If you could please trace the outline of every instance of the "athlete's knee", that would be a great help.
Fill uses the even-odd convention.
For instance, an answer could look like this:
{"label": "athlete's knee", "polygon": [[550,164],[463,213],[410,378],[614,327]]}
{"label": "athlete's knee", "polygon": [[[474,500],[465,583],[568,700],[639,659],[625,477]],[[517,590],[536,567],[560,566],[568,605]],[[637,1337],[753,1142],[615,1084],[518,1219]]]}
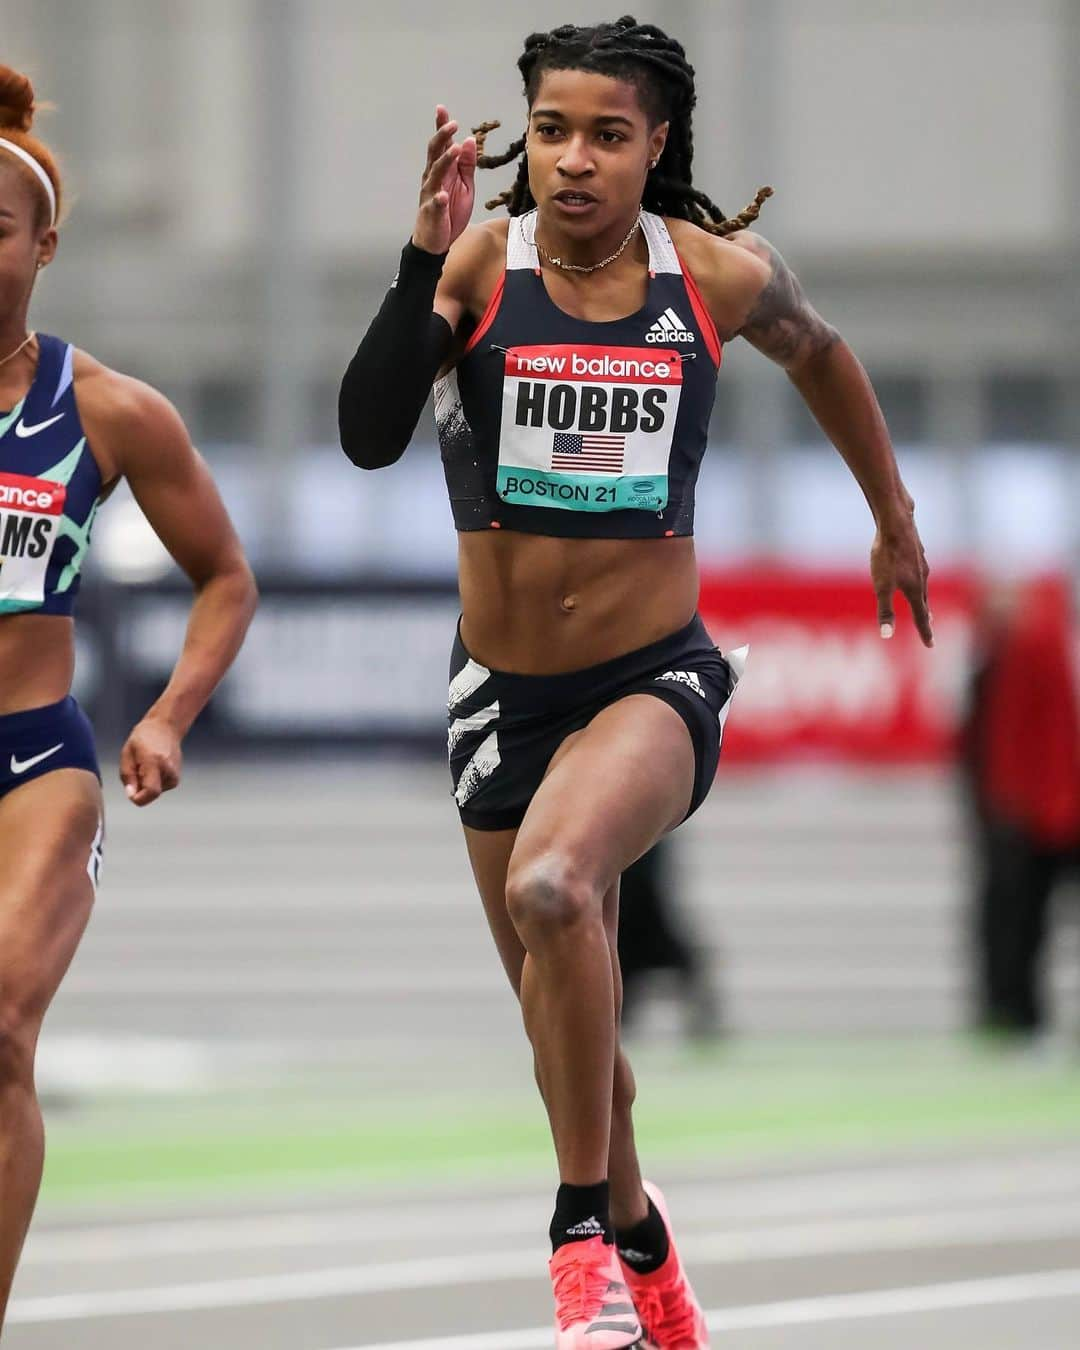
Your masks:
{"label": "athlete's knee", "polygon": [[601,897],[593,886],[578,873],[568,860],[549,854],[515,866],[512,860],[507,879],[506,896],[508,911],[519,934],[557,932],[569,929],[594,919],[599,922],[601,918]]}
{"label": "athlete's knee", "polygon": [[41,1019],[25,1001],[0,993],[0,1093],[15,1087],[33,1088],[34,1060]]}

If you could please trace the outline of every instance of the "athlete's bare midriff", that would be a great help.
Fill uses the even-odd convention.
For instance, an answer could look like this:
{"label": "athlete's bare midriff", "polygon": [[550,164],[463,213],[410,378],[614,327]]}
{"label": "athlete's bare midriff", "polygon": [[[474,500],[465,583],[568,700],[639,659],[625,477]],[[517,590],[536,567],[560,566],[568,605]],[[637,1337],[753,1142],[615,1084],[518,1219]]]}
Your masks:
{"label": "athlete's bare midriff", "polygon": [[74,625],[71,616],[27,613],[0,616],[0,716],[58,702],[69,694],[74,671]]}
{"label": "athlete's bare midriff", "polygon": [[463,641],[470,654],[482,664],[510,673],[547,675],[588,667],[620,656],[666,636],[687,624],[695,613],[699,584],[692,537],[647,540],[556,538],[506,530],[459,533],[459,559]]}

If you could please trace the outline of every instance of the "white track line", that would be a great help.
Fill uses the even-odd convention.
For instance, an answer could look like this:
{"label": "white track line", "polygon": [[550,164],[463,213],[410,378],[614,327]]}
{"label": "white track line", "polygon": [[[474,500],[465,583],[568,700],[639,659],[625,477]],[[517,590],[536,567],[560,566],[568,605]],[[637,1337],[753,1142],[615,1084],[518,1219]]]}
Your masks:
{"label": "white track line", "polygon": [[[400,1211],[385,1212],[375,1205],[363,1210],[278,1214],[238,1219],[227,1218],[93,1227],[31,1234],[20,1267],[52,1265],[65,1266],[216,1253],[238,1253],[358,1243],[384,1243],[450,1229],[463,1204],[459,1205],[405,1207]],[[479,1207],[470,1200],[467,1211],[485,1235],[512,1236],[526,1240],[542,1227],[548,1196],[527,1202],[513,1201]]]}
{"label": "white track line", "polygon": [[[996,1223],[1012,1237],[1080,1234],[1080,1196],[1047,1201],[1038,1192],[1061,1193],[1060,1177],[1055,1188],[1034,1185],[1009,1207],[1001,1203],[1007,1195],[994,1196],[998,1204],[957,1207],[950,1212],[912,1213],[911,1206],[928,1196],[881,1187],[874,1196],[856,1191],[829,1197],[829,1214],[807,1221],[776,1223],[777,1211],[790,1220],[807,1206],[797,1197],[770,1197],[764,1187],[759,1195],[718,1197],[717,1208],[727,1209],[728,1222],[724,1229],[696,1233],[687,1224],[679,1246],[701,1262],[742,1259],[725,1253],[743,1250],[760,1257],[775,1251],[813,1250],[816,1243],[845,1245],[853,1233],[891,1245],[893,1237],[956,1235],[954,1241],[980,1235],[978,1225]],[[31,1239],[23,1258],[23,1266],[102,1264],[171,1257],[381,1243],[448,1231],[454,1207],[420,1206],[382,1215],[377,1207],[363,1210],[155,1224],[81,1228],[70,1232],[42,1233]],[[537,1232],[548,1204],[546,1197],[478,1206],[471,1201],[468,1209],[478,1229],[487,1235],[528,1239]],[[871,1208],[873,1202],[902,1211],[849,1218],[842,1214]],[[951,1190],[931,1198],[942,1201],[965,1198]],[[761,1221],[772,1216],[774,1222],[766,1227]]]}
{"label": "white track line", "polygon": [[[347,966],[327,972],[306,972],[293,966],[266,964],[254,971],[242,971],[226,966],[211,972],[165,965],[151,973],[135,971],[129,974],[76,972],[64,981],[65,998],[137,998],[153,1000],[178,997],[232,999],[252,997],[279,998],[285,996],[395,998],[469,996],[481,999],[498,998],[510,1005],[504,974],[481,956],[476,964],[452,970],[365,972]],[[959,994],[963,989],[963,971],[947,955],[935,952],[915,970],[862,964],[856,969],[840,965],[817,971],[775,960],[757,959],[753,971],[733,980],[733,989],[759,996],[766,993],[793,997],[809,994],[942,995]],[[1080,979],[1064,971],[1054,984],[1067,994],[1080,986]]]}
{"label": "white track line", "polygon": [[[547,1255],[539,1246],[513,1251],[504,1250],[328,1268],[234,1279],[16,1299],[8,1310],[10,1324],[41,1323],[326,1299],[422,1288],[426,1289],[529,1278],[542,1269]],[[794,1225],[763,1230],[690,1235],[679,1243],[685,1259],[713,1265],[818,1255],[977,1245],[1007,1241],[1055,1240],[1080,1236],[1080,1208],[1074,1203],[1026,1211],[981,1209],[959,1214],[910,1215]]]}
{"label": "white track line", "polygon": [[[341,910],[359,922],[374,915],[395,920],[395,927],[405,928],[418,910],[442,913],[455,920],[475,916],[479,904],[466,873],[460,882],[446,871],[457,866],[457,857],[444,859],[447,868],[434,875],[420,874],[398,883],[380,876],[362,898],[353,887],[335,884],[323,877],[304,886],[302,877],[296,878],[296,893],[274,890],[268,897],[266,881],[255,880],[245,886],[243,878],[230,876],[228,909],[223,913],[220,892],[193,890],[189,876],[171,880],[164,876],[153,898],[132,899],[118,883],[112,890],[106,916],[110,925],[129,919],[148,926],[149,920],[167,917],[175,922],[194,913],[212,913],[237,923],[248,910],[272,920],[284,915],[310,915],[313,910]],[[851,891],[840,890],[834,880],[800,880],[797,905],[793,905],[790,876],[774,881],[762,876],[761,859],[756,857],[743,868],[728,863],[724,871],[729,881],[743,871],[752,878],[753,903],[742,902],[738,895],[725,904],[725,914],[752,919],[775,906],[811,929],[810,915],[819,905],[860,915],[892,905],[890,916],[898,921],[914,912],[940,918],[942,932],[951,919],[952,886],[935,871],[912,893],[913,878],[906,875],[902,882],[885,881],[868,871]],[[282,886],[281,869],[267,869],[274,886]],[[233,849],[224,863],[235,863],[237,850]],[[826,850],[831,861],[836,851],[831,842]],[[779,865],[789,871],[792,865],[786,859]],[[365,852],[365,866],[371,867],[370,855]]]}
{"label": "white track line", "polygon": [[[889,1210],[907,1213],[932,1204],[936,1213],[952,1204],[954,1213],[988,1203],[997,1208],[1016,1202],[1016,1214],[1028,1213],[1033,1201],[1067,1203],[1070,1197],[1062,1177],[1080,1174],[1080,1153],[1070,1150],[1042,1158],[1011,1162],[1004,1173],[999,1159],[950,1160],[947,1166],[900,1165],[863,1167],[748,1179],[721,1175],[666,1186],[667,1196],[692,1232],[694,1216],[724,1214],[725,1228],[706,1230],[711,1237],[745,1222],[761,1230],[766,1221],[801,1221],[808,1215],[819,1221],[857,1214],[887,1218]],[[465,1201],[453,1192],[441,1200],[406,1203],[373,1199],[358,1207],[258,1213],[240,1218],[232,1214],[175,1220],[45,1227],[32,1231],[22,1258],[22,1266],[118,1261],[180,1255],[293,1248],[354,1241],[407,1239],[418,1233],[441,1233],[454,1225]],[[501,1190],[491,1194],[471,1194],[467,1204],[479,1231],[530,1238],[544,1221],[551,1202],[548,1191],[508,1196]],[[1080,1184],[1072,1188],[1071,1198],[1080,1205]]]}
{"label": "white track line", "polygon": [[540,1250],[480,1253],[475,1258],[447,1257],[325,1269],[286,1275],[261,1276],[139,1289],[19,1299],[9,1305],[7,1324],[32,1324],[159,1313],[256,1306],[282,1302],[306,1301],[396,1290],[445,1286],[480,1277],[484,1282],[527,1277],[545,1264],[546,1256]]}
{"label": "white track line", "polygon": [[[848,1321],[918,1313],[1067,1298],[1080,1297],[1080,1270],[1066,1270],[964,1282],[873,1291],[712,1310],[706,1314],[710,1332],[722,1332]],[[547,1327],[511,1332],[487,1333],[419,1340],[369,1343],[348,1350],[540,1350],[551,1345],[551,1328]]]}

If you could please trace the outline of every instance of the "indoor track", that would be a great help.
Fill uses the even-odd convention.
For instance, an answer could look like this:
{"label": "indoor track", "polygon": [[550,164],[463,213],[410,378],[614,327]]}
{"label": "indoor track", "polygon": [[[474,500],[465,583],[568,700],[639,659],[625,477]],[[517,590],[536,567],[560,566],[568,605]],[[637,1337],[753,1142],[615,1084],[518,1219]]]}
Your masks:
{"label": "indoor track", "polygon": [[[192,768],[181,793],[140,814],[110,793],[110,830],[99,912],[47,1026],[41,1069],[52,1149],[43,1203],[14,1292],[5,1341],[14,1350],[259,1347],[263,1350],[515,1350],[552,1344],[544,1263],[551,1184],[518,1017],[479,920],[441,771],[379,764],[292,767],[285,761],[253,768]],[[1066,1350],[1080,1321],[1080,1073],[1068,1045],[988,1067],[958,1036],[966,1001],[963,870],[957,812],[944,779],[729,774],[685,832],[680,879],[722,979],[732,1047],[685,1051],[671,1006],[659,1008],[638,1046],[643,1151],[656,1160],[717,1345],[749,1350],[909,1349]],[[1064,1020],[1075,1019],[1075,933],[1067,932],[1055,973]],[[387,1127],[335,1161],[334,1118],[360,1130],[371,1116]],[[490,1119],[492,1140],[470,1153],[454,1122],[475,1133]],[[200,1129],[217,1148],[187,1148]]]}

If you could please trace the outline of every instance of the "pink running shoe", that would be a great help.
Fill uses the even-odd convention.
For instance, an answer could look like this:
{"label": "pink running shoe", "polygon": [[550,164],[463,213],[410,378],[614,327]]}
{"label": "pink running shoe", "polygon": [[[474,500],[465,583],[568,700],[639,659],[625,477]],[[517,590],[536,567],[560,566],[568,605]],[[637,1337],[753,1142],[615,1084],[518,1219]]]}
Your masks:
{"label": "pink running shoe", "polygon": [[643,1187],[662,1217],[670,1243],[669,1253],[662,1266],[651,1274],[641,1275],[624,1262],[620,1265],[645,1331],[645,1346],[650,1350],[708,1350],[709,1342],[705,1318],[684,1271],[676,1247],[664,1195],[653,1183],[645,1182]]}
{"label": "pink running shoe", "polygon": [[634,1304],[622,1278],[614,1247],[605,1243],[601,1236],[560,1246],[552,1257],[549,1266],[553,1284],[556,1308],[556,1350],[627,1350],[642,1346],[642,1330]]}

